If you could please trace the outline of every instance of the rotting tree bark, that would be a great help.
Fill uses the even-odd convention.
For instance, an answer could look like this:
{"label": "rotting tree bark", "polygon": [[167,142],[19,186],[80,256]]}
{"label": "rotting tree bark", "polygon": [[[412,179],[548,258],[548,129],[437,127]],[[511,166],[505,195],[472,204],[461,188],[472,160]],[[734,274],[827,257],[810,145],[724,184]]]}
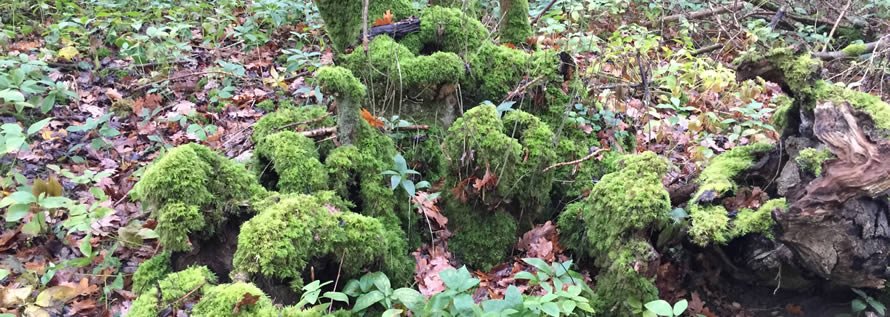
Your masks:
{"label": "rotting tree bark", "polygon": [[804,195],[792,203],[787,211],[776,210],[773,215],[781,227],[779,240],[791,248],[804,268],[837,284],[858,287],[883,287],[888,272],[887,255],[890,250],[890,228],[887,217],[888,208],[887,191],[890,187],[890,142],[883,140],[876,142],[868,138],[859,124],[865,114],[857,113],[846,103],[835,105],[829,101],[816,106],[813,131],[816,137],[826,145],[837,158],[826,162],[823,167],[823,176],[812,181],[806,186]]}
{"label": "rotting tree bark", "polygon": [[[368,41],[372,40],[377,36],[385,34],[397,40],[409,34],[420,31],[421,21],[416,17],[411,17],[391,24],[375,26],[369,29],[368,34]],[[361,43],[362,39],[360,36],[359,40]]]}

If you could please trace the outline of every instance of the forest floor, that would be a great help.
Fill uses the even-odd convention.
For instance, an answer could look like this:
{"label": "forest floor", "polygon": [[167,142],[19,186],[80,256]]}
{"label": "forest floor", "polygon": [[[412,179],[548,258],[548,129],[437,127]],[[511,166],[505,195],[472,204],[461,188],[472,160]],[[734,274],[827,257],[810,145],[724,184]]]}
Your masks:
{"label": "forest floor", "polygon": [[[13,1],[0,12],[0,92],[3,149],[0,191],[4,216],[0,221],[0,313],[18,314],[11,304],[20,300],[41,311],[30,316],[121,316],[136,297],[130,288],[130,277],[141,262],[159,252],[156,225],[128,195],[148,164],[163,151],[187,143],[202,143],[237,161],[248,161],[254,145],[249,141],[251,125],[286,98],[296,105],[329,104],[332,97],[323,95],[312,79],[315,69],[334,63],[316,7],[309,1],[193,1]],[[637,148],[626,152],[654,151],[676,165],[663,182],[668,185],[689,183],[714,155],[757,141],[776,142],[779,136],[769,121],[781,88],[772,83],[736,82],[732,61],[747,49],[781,40],[817,52],[830,39],[831,24],[815,26],[791,22],[792,27],[769,29],[771,11],[755,8],[646,28],[638,26],[661,16],[709,9],[709,2],[679,1],[662,10],[631,0],[559,2],[543,13],[550,1],[532,1],[532,17],[542,16],[535,26],[538,36],[532,42],[540,49],[558,49],[571,53],[579,66],[578,73],[602,110],[590,117],[579,116],[580,127],[607,143],[621,135],[635,137]],[[657,287],[665,300],[690,299],[690,311],[707,316],[813,316],[849,312],[850,297],[756,287],[730,278],[712,249],[690,249],[700,261],[694,263],[665,261],[658,269]],[[890,99],[888,53],[883,60],[837,60],[827,63],[824,77]],[[528,234],[539,238],[530,250],[516,251],[511,261],[486,272],[475,272],[490,292],[503,293],[525,256],[567,260],[558,244],[558,236],[544,224]],[[889,20],[871,13],[889,9],[856,7],[847,14],[823,8],[845,5],[821,3],[795,8],[795,17],[819,13],[822,20],[851,25],[867,20],[869,34],[888,34]],[[24,210],[11,208],[12,203],[28,201],[36,180],[66,197]],[[437,255],[429,259],[418,256],[418,280],[448,264],[447,251],[426,245],[421,253]],[[649,101],[632,87],[642,80],[641,74],[628,71],[627,65],[646,61],[656,86]],[[39,208],[58,210],[61,205],[67,208],[37,220]],[[827,51],[837,51],[849,42],[830,44]]]}

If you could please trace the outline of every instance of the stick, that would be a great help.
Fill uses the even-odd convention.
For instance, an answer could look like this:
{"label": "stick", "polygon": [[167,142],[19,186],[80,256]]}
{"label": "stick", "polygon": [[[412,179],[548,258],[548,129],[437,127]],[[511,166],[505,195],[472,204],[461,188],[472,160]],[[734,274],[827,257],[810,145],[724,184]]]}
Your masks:
{"label": "stick", "polygon": [[696,50],[692,53],[693,56],[697,56],[703,54],[704,54],[720,49],[720,48],[725,46],[725,44],[716,43],[711,45],[700,48]]}
{"label": "stick", "polygon": [[430,126],[426,125],[418,125],[416,124],[414,125],[405,126],[401,127],[397,127],[393,128],[393,130],[404,131],[411,131],[424,130],[428,130]]}
{"label": "stick", "polygon": [[297,132],[307,137],[315,137],[328,135],[336,132],[336,127],[322,127],[324,128],[319,128],[311,130]]}
{"label": "stick", "polygon": [[516,90],[510,92],[507,96],[501,103],[505,102],[515,97],[521,93],[531,85],[544,77],[544,75],[540,75],[534,79],[525,83],[517,88]]}
{"label": "stick", "polygon": [[785,13],[787,9],[787,5],[782,5],[781,7],[776,13],[771,20],[771,21],[769,25],[771,31],[775,30],[776,25],[780,22]]}
{"label": "stick", "polygon": [[842,10],[840,14],[834,24],[828,36],[828,38],[821,51],[822,52],[826,52],[827,48],[830,43],[837,28],[840,22],[844,17],[852,2],[852,0],[848,0],[847,4],[845,6]]}
{"label": "stick", "polygon": [[601,90],[610,89],[614,89],[619,87],[634,88],[638,87],[642,84],[640,83],[612,83],[608,84],[605,84],[592,87],[594,89]]}
{"label": "stick", "polygon": [[[819,58],[826,61],[844,58],[853,57],[855,56],[850,56],[842,50],[841,51],[825,52],[816,52],[811,54],[811,56]],[[876,49],[877,45],[880,41],[880,39],[876,41],[865,44],[865,50],[860,53],[865,54],[873,52]],[[881,37],[886,39],[890,41],[890,33]]]}
{"label": "stick", "polygon": [[[341,254],[341,259],[338,268],[337,277],[336,275],[335,283],[332,290],[336,291],[341,274],[342,264],[346,254],[346,250],[344,250],[342,256]],[[329,305],[328,314],[331,314],[333,307],[333,298],[330,299]]]}
{"label": "stick", "polygon": [[362,31],[363,37],[362,41],[364,50],[367,54],[368,50],[368,20],[369,0],[362,0]]}
{"label": "stick", "polygon": [[543,15],[551,9],[551,7],[559,0],[552,0],[533,20],[531,23],[531,26],[534,26]]}
{"label": "stick", "polygon": [[726,12],[738,10],[745,6],[741,3],[735,3],[737,4],[721,6],[716,8],[705,10],[690,12],[682,14],[678,14],[664,17],[654,22],[649,22],[643,23],[643,26],[651,26],[671,22],[677,21],[684,17],[687,19],[694,19],[706,17],[718,14],[726,13]]}
{"label": "stick", "polygon": [[552,169],[563,166],[577,164],[590,159],[591,158],[597,155],[604,150],[602,149],[597,149],[597,150],[589,154],[583,158],[577,160],[566,162],[558,163],[544,169],[543,172],[545,173],[551,170]]}
{"label": "stick", "polygon": [[234,76],[238,76],[229,72],[221,71],[203,71],[201,72],[191,73],[167,78],[159,80],[154,81],[143,85],[138,86],[128,91],[137,91],[162,82],[167,81],[172,81],[181,79],[195,76],[199,76],[211,74],[225,74]]}

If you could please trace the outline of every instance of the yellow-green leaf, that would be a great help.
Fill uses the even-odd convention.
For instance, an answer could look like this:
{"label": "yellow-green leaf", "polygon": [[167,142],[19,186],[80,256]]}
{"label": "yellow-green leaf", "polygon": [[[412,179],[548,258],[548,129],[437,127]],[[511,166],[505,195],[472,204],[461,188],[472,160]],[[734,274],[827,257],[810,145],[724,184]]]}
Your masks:
{"label": "yellow-green leaf", "polygon": [[37,297],[35,304],[42,307],[50,307],[55,305],[55,304],[67,302],[69,300],[77,296],[77,291],[74,287],[68,286],[59,285],[48,288],[41,292]]}
{"label": "yellow-green leaf", "polygon": [[76,48],[70,46],[66,46],[68,47],[63,48],[58,51],[58,57],[64,60],[70,60],[80,53],[79,52]]}

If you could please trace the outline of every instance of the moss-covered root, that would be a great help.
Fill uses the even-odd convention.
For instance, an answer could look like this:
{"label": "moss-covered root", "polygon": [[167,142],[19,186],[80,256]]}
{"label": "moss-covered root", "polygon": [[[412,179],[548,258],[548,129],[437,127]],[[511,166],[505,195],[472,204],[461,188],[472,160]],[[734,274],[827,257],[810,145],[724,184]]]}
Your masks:
{"label": "moss-covered root", "polygon": [[253,305],[242,305],[237,308],[239,308],[237,316],[262,317],[277,317],[279,315],[270,298],[254,285],[242,282],[235,283],[218,285],[210,288],[205,291],[204,295],[196,305],[192,308],[192,316],[201,317],[232,316],[236,305],[244,299],[245,295],[256,296],[260,296]]}
{"label": "moss-covered root", "polygon": [[267,193],[258,183],[255,177],[242,166],[201,145],[192,143],[174,148],[151,164],[131,192],[131,197],[142,201],[143,205],[159,223],[157,228],[161,244],[170,252],[190,249],[189,234],[198,233],[203,237],[209,236],[231,215],[242,212],[238,206],[246,201],[264,197]]}
{"label": "moss-covered root", "polygon": [[261,182],[268,187],[284,193],[311,193],[326,189],[328,180],[327,173],[319,159],[319,154],[316,149],[315,142],[307,137],[291,131],[282,131],[268,136],[260,140],[253,151],[257,162],[253,165],[253,169],[258,172]]}
{"label": "moss-covered root", "polygon": [[525,40],[533,35],[529,19],[529,6],[527,0],[500,0],[501,6],[502,18],[499,29],[501,42],[505,43],[520,44],[525,43]]}
{"label": "moss-covered root", "polygon": [[[324,22],[326,33],[331,39],[336,50],[342,52],[358,41],[362,28],[362,1],[348,0],[319,0],[315,3]],[[417,14],[410,1],[404,0],[376,0],[369,1],[368,18],[372,23],[375,18],[381,18],[388,10],[393,16],[393,21],[400,20]]]}
{"label": "moss-covered root", "polygon": [[256,205],[260,214],[243,224],[238,239],[238,246],[233,263],[238,272],[290,280],[297,292],[302,285],[301,275],[310,259],[328,257],[332,259],[349,258],[343,264],[342,271],[347,276],[357,276],[363,268],[382,269],[392,276],[405,277],[404,271],[410,272],[414,267],[407,260],[407,248],[405,244],[392,242],[404,239],[404,233],[400,229],[387,227],[378,219],[353,213],[347,210],[344,203],[331,192],[320,192],[313,195],[286,195],[269,198],[278,202],[262,202]]}
{"label": "moss-covered root", "polygon": [[327,94],[335,95],[338,112],[337,134],[339,142],[343,145],[348,145],[356,143],[356,135],[359,122],[362,120],[360,116],[361,107],[360,102],[366,95],[366,89],[350,70],[346,68],[336,66],[334,67],[323,67],[318,70],[315,77],[323,92]]}
{"label": "moss-covered root", "polygon": [[611,311],[613,315],[630,316],[630,309],[621,303],[632,297],[644,302],[656,298],[655,287],[647,276],[640,275],[647,269],[638,269],[657,259],[657,254],[643,236],[636,234],[642,230],[660,228],[667,223],[670,206],[669,196],[661,181],[661,177],[667,170],[667,162],[651,152],[623,157],[623,168],[606,175],[593,188],[587,200],[569,206],[559,219],[560,231],[568,247],[578,254],[592,256],[602,272],[597,277],[594,303],[598,311]]}
{"label": "moss-covered root", "polygon": [[[154,317],[158,316],[159,312],[172,305],[176,305],[175,309],[184,309],[185,301],[179,300],[190,293],[195,297],[199,297],[213,287],[217,280],[216,277],[210,270],[203,266],[198,267],[191,267],[182,271],[168,274],[163,278],[157,281],[157,285],[150,285],[133,303],[127,316],[132,317]],[[228,314],[218,315],[223,316]]]}
{"label": "moss-covered root", "polygon": [[697,201],[700,196],[706,193],[712,193],[717,197],[734,190],[738,187],[733,180],[739,172],[746,170],[752,165],[759,155],[772,149],[774,145],[766,143],[756,143],[749,145],[736,147],[713,158],[706,168],[702,171],[697,181],[701,184],[697,192],[693,197],[693,202]]}

